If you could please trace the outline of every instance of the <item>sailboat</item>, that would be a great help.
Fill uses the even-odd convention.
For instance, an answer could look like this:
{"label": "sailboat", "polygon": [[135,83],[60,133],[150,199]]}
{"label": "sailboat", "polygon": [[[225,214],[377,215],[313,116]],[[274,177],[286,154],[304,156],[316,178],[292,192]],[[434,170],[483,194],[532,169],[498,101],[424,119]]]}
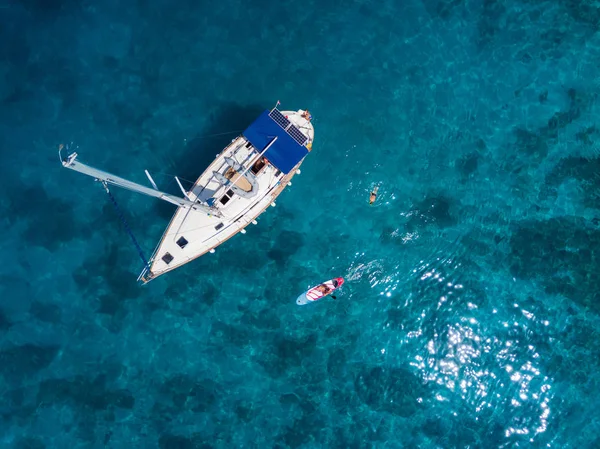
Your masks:
{"label": "sailboat", "polygon": [[198,178],[189,191],[185,190],[177,177],[175,178],[183,196],[174,195],[160,191],[147,169],[146,174],[152,187],[148,187],[81,163],[76,152],[61,160],[63,166],[90,176],[101,182],[110,196],[109,185],[113,185],[172,203],[178,207],[149,260],[144,259],[141,248],[137,245],[145,265],[137,280],[146,283],[195,259],[208,253],[214,253],[217,247],[239,233],[246,233],[245,228],[250,224],[257,224],[257,218],[270,206],[276,206],[275,200],[290,183],[293,176],[300,173],[299,169],[305,157],[311,150],[314,137],[314,129],[309,112],[301,109],[297,111],[279,111],[279,101],[273,109],[264,111],[242,134],[232,140]]}

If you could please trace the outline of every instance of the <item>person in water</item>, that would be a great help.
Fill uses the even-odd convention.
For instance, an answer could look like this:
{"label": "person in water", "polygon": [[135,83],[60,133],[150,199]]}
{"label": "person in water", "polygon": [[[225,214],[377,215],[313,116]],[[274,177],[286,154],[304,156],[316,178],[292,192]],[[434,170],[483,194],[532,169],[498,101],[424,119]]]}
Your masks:
{"label": "person in water", "polygon": [[380,186],[375,186],[375,188],[371,191],[369,200],[369,204],[373,204],[376,200],[379,187]]}

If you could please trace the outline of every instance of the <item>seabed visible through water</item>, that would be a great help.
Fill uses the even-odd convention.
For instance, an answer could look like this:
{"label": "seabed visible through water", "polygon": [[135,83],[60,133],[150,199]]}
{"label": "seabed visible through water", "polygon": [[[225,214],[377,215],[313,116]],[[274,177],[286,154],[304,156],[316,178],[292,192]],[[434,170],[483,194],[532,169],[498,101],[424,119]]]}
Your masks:
{"label": "seabed visible through water", "polygon": [[[0,6],[0,145],[2,152],[0,326],[0,446],[13,449],[90,448],[428,448],[599,447],[600,393],[599,211],[598,80],[600,6],[591,1],[411,0],[404,2],[177,2],[156,1],[84,3],[67,0],[7,2]],[[178,193],[173,176],[193,181],[230,139],[279,99],[285,109],[309,108],[315,120],[315,144],[292,187],[248,230],[206,256],[141,288],[135,281],[141,262],[101,185],[61,168],[55,151],[59,143],[74,141],[82,161],[144,184],[147,168],[161,188]],[[149,256],[174,211],[169,204],[112,189],[138,241]],[[294,299],[310,286],[337,276],[347,279],[337,298],[298,308]],[[377,202],[369,207],[369,191],[380,184]]]}

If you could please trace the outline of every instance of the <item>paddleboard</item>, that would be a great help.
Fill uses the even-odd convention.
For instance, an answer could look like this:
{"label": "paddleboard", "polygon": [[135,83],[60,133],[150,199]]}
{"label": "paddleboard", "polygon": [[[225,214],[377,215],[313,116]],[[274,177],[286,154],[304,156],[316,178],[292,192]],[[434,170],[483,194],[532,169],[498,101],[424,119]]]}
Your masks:
{"label": "paddleboard", "polygon": [[343,278],[340,277],[329,280],[310,289],[303,293],[297,298],[296,303],[299,305],[305,305],[316,301],[322,298],[331,294],[336,290],[342,286],[344,282]]}

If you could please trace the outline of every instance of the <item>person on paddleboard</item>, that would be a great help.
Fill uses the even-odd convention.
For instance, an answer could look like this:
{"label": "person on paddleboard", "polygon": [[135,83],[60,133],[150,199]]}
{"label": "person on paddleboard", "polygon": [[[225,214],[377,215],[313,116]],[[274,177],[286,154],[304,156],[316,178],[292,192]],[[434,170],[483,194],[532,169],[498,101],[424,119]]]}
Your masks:
{"label": "person on paddleboard", "polygon": [[330,280],[316,286],[303,293],[297,298],[296,303],[299,305],[303,305],[314,302],[327,296],[331,296],[334,300],[337,297],[331,294],[337,289],[342,286],[344,282],[344,278],[336,278],[331,280]]}
{"label": "person on paddleboard", "polygon": [[[329,294],[332,290],[333,289],[329,288],[326,284],[322,284],[314,289],[322,293],[323,296],[325,296]],[[337,281],[335,280],[333,280],[334,286],[335,287],[337,288]],[[336,299],[336,296],[332,295],[331,296],[332,299]]]}

